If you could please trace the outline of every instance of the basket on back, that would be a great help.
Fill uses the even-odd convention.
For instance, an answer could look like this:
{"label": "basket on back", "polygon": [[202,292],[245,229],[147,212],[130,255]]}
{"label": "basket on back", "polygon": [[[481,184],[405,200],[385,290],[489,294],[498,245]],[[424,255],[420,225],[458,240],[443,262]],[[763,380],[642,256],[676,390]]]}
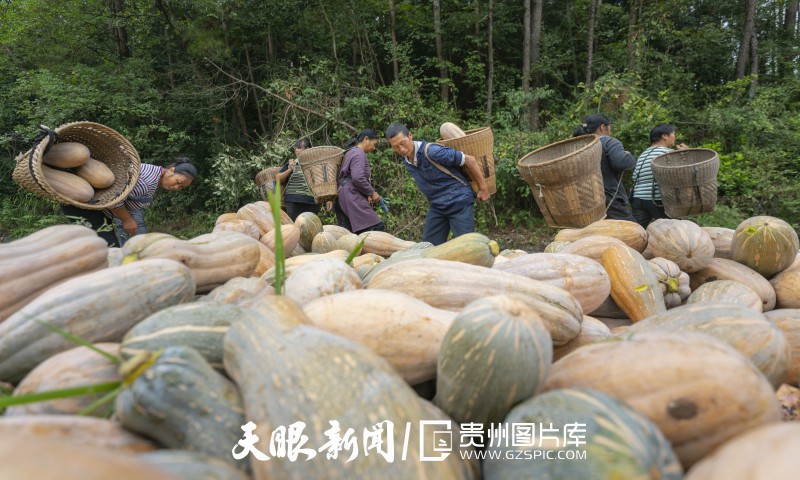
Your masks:
{"label": "basket on back", "polygon": [[331,200],[337,196],[337,179],[338,171],[344,155],[344,150],[338,147],[332,146],[319,146],[306,149],[299,154],[298,158],[307,184],[316,203],[322,203],[328,200]]}
{"label": "basket on back", "polygon": [[603,218],[606,212],[604,191],[600,164],[602,156],[602,145],[597,136],[585,135],[561,141],[538,149],[526,155],[518,161],[518,170],[531,189],[534,197],[548,225],[552,227],[563,227],[580,228]]}
{"label": "basket on back", "polygon": [[679,150],[661,155],[652,160],[652,169],[654,177],[659,185],[666,214],[673,218],[677,218],[709,212],[715,210],[717,195],[717,175],[719,168],[719,157],[715,151],[710,149],[695,148]]}
{"label": "basket on back", "polygon": [[[467,130],[464,137],[437,140],[437,143],[441,144],[475,157],[478,163],[487,184],[488,192],[490,195],[496,193],[495,161],[493,153],[493,133],[490,127],[478,128],[480,129]],[[470,185],[473,191],[477,192],[478,188],[476,181],[470,178]]]}
{"label": "basket on back", "polygon": [[48,135],[41,136],[30,150],[16,158],[12,178],[21,187],[45,199],[86,209],[98,210],[111,207],[125,200],[139,178],[141,161],[137,151],[127,139],[109,127],[94,122],[73,122],[61,126],[55,129],[55,143],[68,142],[78,142],[88,147],[91,157],[105,164],[114,173],[114,183],[109,187],[95,190],[94,196],[90,200],[83,202],[67,197],[55,190],[45,177],[42,165],[42,156],[52,140]]}
{"label": "basket on back", "polygon": [[271,167],[260,171],[255,178],[261,200],[268,201],[267,192],[271,191],[274,195],[276,190],[277,175],[279,172],[281,167]]}

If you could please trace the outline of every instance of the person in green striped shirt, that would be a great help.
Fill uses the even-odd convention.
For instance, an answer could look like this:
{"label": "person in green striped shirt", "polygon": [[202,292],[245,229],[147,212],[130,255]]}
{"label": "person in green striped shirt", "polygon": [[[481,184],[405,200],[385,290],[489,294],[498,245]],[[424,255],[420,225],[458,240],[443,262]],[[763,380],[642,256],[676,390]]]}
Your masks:
{"label": "person in green striped shirt", "polygon": [[[315,201],[307,184],[302,171],[302,167],[297,159],[301,152],[308,148],[311,148],[311,141],[307,138],[301,138],[295,142],[294,147],[295,159],[293,159],[283,166],[277,175],[277,179],[281,184],[286,183],[284,196],[286,207],[286,212],[293,221],[302,213],[307,212],[319,214],[319,206]],[[332,201],[327,201],[325,208],[329,211],[332,207]]]}
{"label": "person in green striped shirt", "polygon": [[[666,214],[663,206],[660,202],[662,198],[660,188],[653,175],[652,168],[652,160],[659,156],[673,151],[676,139],[674,125],[663,123],[652,128],[650,132],[650,147],[643,151],[639,157],[633,170],[633,178],[634,184],[631,205],[634,218],[644,229],[654,219],[669,218]],[[676,148],[680,150],[689,147],[680,143]]]}

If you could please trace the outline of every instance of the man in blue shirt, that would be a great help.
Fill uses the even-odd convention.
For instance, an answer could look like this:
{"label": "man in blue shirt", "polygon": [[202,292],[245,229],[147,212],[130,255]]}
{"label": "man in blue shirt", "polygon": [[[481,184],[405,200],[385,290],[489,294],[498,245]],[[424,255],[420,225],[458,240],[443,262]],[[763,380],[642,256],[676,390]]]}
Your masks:
{"label": "man in blue shirt", "polygon": [[475,157],[448,147],[424,141],[414,141],[407,127],[399,123],[393,123],[386,129],[386,137],[394,152],[401,156],[407,169],[414,179],[419,189],[425,196],[429,204],[429,210],[426,216],[422,240],[437,245],[445,242],[451,229],[454,237],[474,231],[474,200],[476,196],[469,185],[469,181],[458,167],[464,167],[471,177],[477,179],[479,190],[477,194],[478,200],[485,201],[489,198],[488,187]]}

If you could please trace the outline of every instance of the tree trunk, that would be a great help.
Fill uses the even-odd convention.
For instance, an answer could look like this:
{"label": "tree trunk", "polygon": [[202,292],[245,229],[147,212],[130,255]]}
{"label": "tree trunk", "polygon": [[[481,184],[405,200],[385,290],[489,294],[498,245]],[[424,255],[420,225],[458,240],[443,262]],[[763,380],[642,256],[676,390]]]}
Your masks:
{"label": "tree trunk", "polygon": [[[260,105],[259,104],[259,98],[258,93],[255,87],[251,87],[255,105],[255,107],[262,135],[266,135],[267,131]],[[252,84],[256,83],[250,58],[249,53],[249,48],[245,45],[245,55],[249,77]]]}
{"label": "tree trunk", "polygon": [[270,24],[267,28],[267,33],[266,37],[267,45],[267,58],[270,62],[274,62],[276,58],[276,49],[273,26]]}
{"label": "tree trunk", "polygon": [[574,31],[573,32],[574,17],[573,0],[568,0],[564,3],[567,32],[567,36],[569,39],[569,47],[571,54],[570,70],[571,76],[571,83],[576,85],[579,81],[579,72],[578,51],[576,47]]}
{"label": "tree trunk", "polygon": [[397,45],[396,22],[396,12],[395,5],[393,0],[389,0],[390,21],[391,37],[391,52],[392,58],[393,78],[395,82],[399,80],[399,64],[397,54]]}
{"label": "tree trunk", "polygon": [[759,68],[758,40],[755,30],[751,36],[751,46],[750,51],[751,65],[751,69],[750,73],[751,77],[751,81],[749,91],[749,98],[751,99],[755,98],[757,91]]}
{"label": "tree trunk", "polygon": [[635,1],[631,1],[630,4],[627,45],[627,67],[629,71],[635,71],[636,56],[640,32],[639,25],[638,26],[641,13],[642,4],[642,0]]}
{"label": "tree trunk", "polygon": [[481,20],[480,9],[480,2],[476,0],[475,4],[474,11],[475,24],[474,22],[474,34],[477,39],[480,35],[480,24]]}
{"label": "tree trunk", "polygon": [[329,28],[331,37],[332,47],[332,52],[334,59],[334,72],[338,78],[339,66],[339,62],[337,54],[337,50],[335,30],[327,15],[323,2],[319,0],[319,4],[324,18]]}
{"label": "tree trunk", "polygon": [[[531,0],[524,0],[523,33],[522,68],[522,88],[523,94],[527,97],[530,91],[531,52]],[[523,114],[525,118],[529,118],[530,114],[530,105],[526,102]]]}
{"label": "tree trunk", "polygon": [[118,26],[117,22],[120,22],[119,17],[122,13],[124,9],[123,0],[114,0],[113,7],[114,12],[112,16],[112,20],[113,24],[111,29],[116,41],[117,47],[117,53],[120,58],[127,58],[131,57],[126,27],[120,23]]}
{"label": "tree trunk", "polygon": [[799,0],[788,0],[786,7],[786,11],[783,23],[783,35],[784,39],[780,61],[779,75],[781,76],[793,72],[798,60],[795,50],[797,45],[797,34],[798,22]]}
{"label": "tree trunk", "polygon": [[590,87],[592,83],[593,57],[595,40],[595,26],[598,8],[600,4],[601,0],[591,0],[590,4],[588,40],[587,45],[587,58],[585,82],[586,89]]}
{"label": "tree trunk", "polygon": [[[534,92],[541,87],[541,67],[540,63],[541,51],[542,16],[543,0],[534,0],[534,4],[532,24],[532,55],[533,85]],[[539,98],[534,98],[531,106],[530,125],[532,130],[538,130],[539,126]]]}
{"label": "tree trunk", "polygon": [[488,7],[487,44],[487,61],[488,65],[487,84],[487,121],[491,124],[492,115],[493,93],[494,67],[493,34],[493,0],[488,0]]}
{"label": "tree trunk", "polygon": [[439,66],[440,90],[441,99],[445,102],[449,102],[449,90],[448,75],[443,46],[441,22],[441,0],[433,0],[433,15],[436,51],[437,58]]}
{"label": "tree trunk", "polygon": [[752,42],[752,38],[755,34],[755,22],[756,0],[746,0],[745,19],[742,35],[737,58],[736,73],[736,79],[743,79],[746,72],[747,60],[750,55],[750,50]]}

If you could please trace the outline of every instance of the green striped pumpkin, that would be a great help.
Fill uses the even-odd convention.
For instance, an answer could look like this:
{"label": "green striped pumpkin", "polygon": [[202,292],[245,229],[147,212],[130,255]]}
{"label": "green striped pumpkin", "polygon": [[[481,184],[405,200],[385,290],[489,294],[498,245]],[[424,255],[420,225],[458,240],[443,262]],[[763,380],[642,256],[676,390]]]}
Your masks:
{"label": "green striped pumpkin", "polygon": [[[682,468],[670,444],[661,432],[651,421],[622,402],[596,390],[584,389],[564,389],[548,392],[530,399],[514,407],[505,418],[503,429],[513,429],[514,424],[532,423],[538,436],[540,425],[555,428],[561,438],[569,428],[567,424],[580,424],[586,429],[578,438],[586,443],[582,445],[564,445],[539,447],[538,442],[531,446],[517,447],[491,446],[483,467],[485,480],[570,479],[622,479],[629,480],[644,479],[678,480],[682,478]],[[570,450],[585,451],[586,460],[557,459],[558,451]],[[510,460],[506,457],[508,449],[530,451],[530,460]],[[532,457],[536,449],[552,451],[550,459]],[[515,452],[514,457],[523,456]]]}
{"label": "green striped pumpkin", "polygon": [[232,321],[244,314],[243,310],[235,305],[206,302],[195,302],[170,307],[155,313],[136,325],[126,334],[121,343],[120,354],[124,359],[128,359],[143,351],[155,352],[160,349],[175,345],[183,345],[195,348],[213,368],[223,371],[223,339]]}
{"label": "green striped pumpkin", "polygon": [[314,212],[304,212],[299,214],[295,220],[294,224],[299,230],[299,245],[307,252],[311,251],[314,238],[323,231],[323,226],[319,217]]}
{"label": "green striped pumpkin", "polygon": [[788,343],[782,332],[761,313],[740,305],[716,302],[706,302],[684,305],[650,317],[631,326],[626,333],[658,331],[692,331],[712,336],[730,345],[746,357],[777,387],[780,383],[790,365],[790,352]]}
{"label": "green striped pumpkin", "polygon": [[500,422],[514,405],[536,394],[542,387],[549,372],[553,353],[552,340],[538,313],[515,295],[496,295],[477,300],[466,307],[455,317],[442,342],[437,368],[437,392],[433,402],[458,422],[478,422],[488,428],[488,424]]}
{"label": "green striped pumpkin", "polygon": [[756,216],[745,220],[736,228],[731,245],[732,259],[751,268],[765,277],[769,278],[790,266],[796,258],[800,244],[797,234],[791,225],[778,218],[767,216]]}
{"label": "green striped pumpkin", "polygon": [[115,409],[117,418],[126,429],[153,439],[165,447],[195,451],[220,460],[243,471],[250,472],[249,462],[234,459],[230,452],[241,437],[241,426],[247,422],[243,414],[242,401],[235,384],[212,368],[195,349],[184,346],[172,346],[166,348],[149,368],[142,373],[116,398]]}

